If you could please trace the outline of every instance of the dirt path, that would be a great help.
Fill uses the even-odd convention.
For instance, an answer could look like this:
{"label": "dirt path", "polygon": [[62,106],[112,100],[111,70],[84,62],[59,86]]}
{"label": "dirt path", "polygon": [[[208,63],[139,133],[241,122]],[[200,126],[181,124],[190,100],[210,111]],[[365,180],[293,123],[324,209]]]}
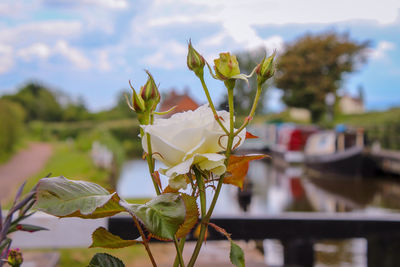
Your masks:
{"label": "dirt path", "polygon": [[31,143],[28,148],[21,151],[12,157],[9,161],[4,164],[0,165],[0,203],[4,204],[6,202],[11,199],[19,186],[27,179],[42,169],[52,153],[52,145],[45,143]]}

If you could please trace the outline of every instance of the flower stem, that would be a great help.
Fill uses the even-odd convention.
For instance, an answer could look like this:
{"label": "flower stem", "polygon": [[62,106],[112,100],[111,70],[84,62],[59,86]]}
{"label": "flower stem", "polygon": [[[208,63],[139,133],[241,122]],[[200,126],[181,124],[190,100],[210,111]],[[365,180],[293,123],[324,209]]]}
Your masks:
{"label": "flower stem", "polygon": [[200,199],[201,211],[201,216],[204,217],[206,213],[206,201],[205,186],[204,181],[202,175],[197,169],[196,167],[192,168],[194,169],[196,179],[198,188],[199,188]]}
{"label": "flower stem", "polygon": [[[200,251],[203,241],[204,241],[207,227],[208,224],[214,209],[221,190],[224,178],[222,174],[219,180],[211,203],[208,211],[204,217],[202,212],[202,216],[200,232],[194,251],[191,258],[187,266],[188,267],[193,267],[196,261]],[[225,165],[228,166],[229,158],[231,154],[233,141],[234,137],[234,111],[233,90],[233,86],[229,86],[228,89],[229,113],[230,113],[230,130],[228,136],[228,140],[227,149],[225,153],[226,158]],[[196,177],[197,179],[197,174]],[[201,195],[201,190],[200,193]]]}
{"label": "flower stem", "polygon": [[261,84],[258,84],[257,87],[256,95],[254,100],[253,103],[251,110],[248,116],[244,122],[240,127],[238,130],[236,130],[234,135],[236,136],[238,134],[246,127],[253,117],[257,106],[260,98],[261,92],[262,91]]}
{"label": "flower stem", "polygon": [[[181,238],[179,242],[179,246],[178,248],[181,253],[183,253],[183,249],[185,244],[186,238],[187,237],[182,237],[184,238]],[[179,266],[179,262],[178,253],[175,258],[174,265],[172,266],[177,267]]]}
{"label": "flower stem", "polygon": [[210,107],[211,108],[215,118],[217,122],[226,134],[228,135],[229,133],[225,126],[222,123],[217,113],[214,105],[211,98],[207,87],[204,80],[204,75],[202,76],[198,76],[200,80],[204,91],[208,100]]}
{"label": "flower stem", "polygon": [[174,264],[175,267],[175,262],[177,262],[177,258],[178,260],[178,261],[181,267],[185,267],[182,255],[183,246],[183,244],[181,249],[181,243],[178,243],[178,240],[176,236],[174,236],[174,242],[177,253],[176,257]]}
{"label": "flower stem", "polygon": [[[153,176],[154,170],[154,162],[152,157],[152,153],[151,138],[149,134],[147,133],[146,132],[147,146],[147,153],[146,158],[150,175],[153,183],[153,185],[157,195],[159,195],[161,194],[160,189],[158,185]],[[143,138],[145,134],[142,128],[140,128],[141,137]]]}
{"label": "flower stem", "polygon": [[147,240],[147,238],[144,233],[136,217],[132,215],[132,217],[137,228],[138,229],[143,241],[143,245],[144,245],[149,257],[151,261],[153,266],[156,267],[157,265],[154,258],[152,254],[149,246]]}

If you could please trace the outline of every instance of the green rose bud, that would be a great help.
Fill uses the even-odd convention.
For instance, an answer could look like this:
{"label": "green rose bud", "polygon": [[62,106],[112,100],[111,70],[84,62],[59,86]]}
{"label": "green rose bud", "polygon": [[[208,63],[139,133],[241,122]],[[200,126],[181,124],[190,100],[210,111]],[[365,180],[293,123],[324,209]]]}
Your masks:
{"label": "green rose bud", "polygon": [[140,95],[137,95],[136,91],[135,90],[132,86],[130,82],[129,83],[131,88],[133,92],[132,99],[132,106],[135,112],[138,113],[142,113],[146,111],[146,109],[144,101]]}
{"label": "green rose bud", "polygon": [[202,55],[199,54],[193,47],[191,43],[191,41],[189,41],[188,47],[187,64],[188,68],[194,72],[199,77],[203,75],[203,71],[205,64],[205,60]]}
{"label": "green rose bud", "polygon": [[275,71],[274,56],[275,58],[276,52],[274,52],[269,58],[264,57],[261,63],[257,66],[256,70],[257,76],[257,80],[259,84],[263,84],[263,83],[274,75]]}
{"label": "green rose bud", "polygon": [[141,97],[145,102],[152,101],[159,101],[160,99],[160,94],[153,78],[151,74],[147,71],[146,72],[149,76],[146,83],[141,89],[140,93]]}
{"label": "green rose bud", "polygon": [[135,111],[137,114],[146,113],[151,114],[156,108],[158,104],[160,101],[160,94],[156,84],[151,74],[147,71],[146,72],[149,76],[147,81],[144,86],[142,86],[140,91],[138,95],[135,90],[132,86],[130,83],[130,85],[133,92],[132,99],[132,107]]}
{"label": "green rose bud", "polygon": [[17,249],[13,249],[9,250],[8,255],[7,262],[10,266],[15,267],[19,267],[23,263],[23,259],[22,254],[18,248]]}
{"label": "green rose bud", "polygon": [[215,64],[214,68],[216,73],[217,78],[224,81],[232,78],[235,76],[240,74],[240,71],[238,62],[235,55],[230,55],[229,51],[228,53],[220,53],[220,57],[219,58],[214,60],[214,64]]}
{"label": "green rose bud", "polygon": [[133,92],[132,100],[133,108],[134,108],[136,112],[145,112],[146,110],[145,104],[144,101],[140,95],[136,95],[138,94],[134,91]]}

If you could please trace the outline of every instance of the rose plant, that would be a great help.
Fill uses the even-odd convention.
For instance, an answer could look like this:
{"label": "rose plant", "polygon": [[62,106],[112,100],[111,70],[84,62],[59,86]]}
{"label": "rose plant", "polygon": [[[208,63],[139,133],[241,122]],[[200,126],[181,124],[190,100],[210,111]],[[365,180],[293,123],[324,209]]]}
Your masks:
{"label": "rose plant", "polygon": [[[233,242],[229,234],[223,229],[209,222],[223,184],[231,184],[241,188],[248,169],[249,161],[265,157],[265,155],[250,155],[234,156],[233,151],[241,145],[250,134],[246,133],[246,127],[253,117],[260,95],[262,84],[274,74],[274,54],[267,58],[265,57],[250,75],[242,74],[235,56],[228,53],[221,53],[219,58],[215,60],[214,72],[202,55],[197,52],[189,41],[187,61],[188,68],[198,77],[209,103],[195,110],[175,114],[167,119],[155,117],[169,112],[160,113],[155,111],[160,99],[160,94],[153,77],[149,72],[146,84],[138,92],[131,86],[133,91],[132,102],[128,101],[129,106],[136,113],[141,126],[140,133],[144,153],[157,197],[144,204],[129,203],[119,197],[116,192],[110,192],[96,184],[82,181],[69,180],[63,177],[44,178],[37,184],[35,208],[59,217],[78,217],[88,219],[112,216],[123,211],[130,214],[142,238],[131,240],[124,240],[101,227],[92,234],[92,247],[118,248],[139,244],[144,245],[153,266],[157,266],[148,241],[152,238],[174,242],[176,250],[175,266],[194,266],[206,235],[207,228],[212,227],[227,237],[231,244],[230,259],[235,266],[244,266],[244,255],[240,247]],[[235,128],[233,97],[236,79],[246,79],[255,74],[257,75],[257,92],[251,109],[243,124]],[[228,92],[229,112],[216,110],[204,79],[204,68],[206,64],[212,77],[224,82]],[[185,264],[182,256],[187,234],[199,225],[199,234],[196,245],[189,262]],[[124,266],[121,261],[110,255],[102,253],[95,256],[88,266]],[[163,187],[160,180],[160,173],[168,177],[168,185]],[[211,199],[206,199],[206,189],[215,191]],[[165,165],[158,170],[155,169],[155,159]],[[189,193],[182,192],[189,186]],[[207,210],[207,200],[210,204]]]}
{"label": "rose plant", "polygon": [[6,263],[11,266],[15,267],[19,267],[23,263],[22,252],[18,248],[14,249],[11,249],[12,241],[10,234],[19,231],[30,232],[30,233],[47,229],[39,226],[23,223],[24,220],[34,214],[31,209],[35,202],[34,196],[35,194],[35,188],[28,193],[23,197],[22,194],[25,184],[24,182],[18,190],[14,199],[13,203],[3,221],[3,212],[0,204],[0,267],[1,267]]}

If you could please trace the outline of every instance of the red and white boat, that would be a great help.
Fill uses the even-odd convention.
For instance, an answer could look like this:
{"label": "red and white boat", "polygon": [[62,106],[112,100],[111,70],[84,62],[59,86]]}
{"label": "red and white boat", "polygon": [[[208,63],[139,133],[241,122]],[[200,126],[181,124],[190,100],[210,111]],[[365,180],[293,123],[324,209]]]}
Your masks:
{"label": "red and white boat", "polygon": [[285,124],[280,126],[277,134],[277,141],[275,145],[271,147],[271,153],[272,159],[274,163],[283,167],[286,167],[293,164],[299,164],[304,162],[304,150],[308,137],[312,134],[318,131],[318,128],[314,126],[302,125],[289,124]]}

